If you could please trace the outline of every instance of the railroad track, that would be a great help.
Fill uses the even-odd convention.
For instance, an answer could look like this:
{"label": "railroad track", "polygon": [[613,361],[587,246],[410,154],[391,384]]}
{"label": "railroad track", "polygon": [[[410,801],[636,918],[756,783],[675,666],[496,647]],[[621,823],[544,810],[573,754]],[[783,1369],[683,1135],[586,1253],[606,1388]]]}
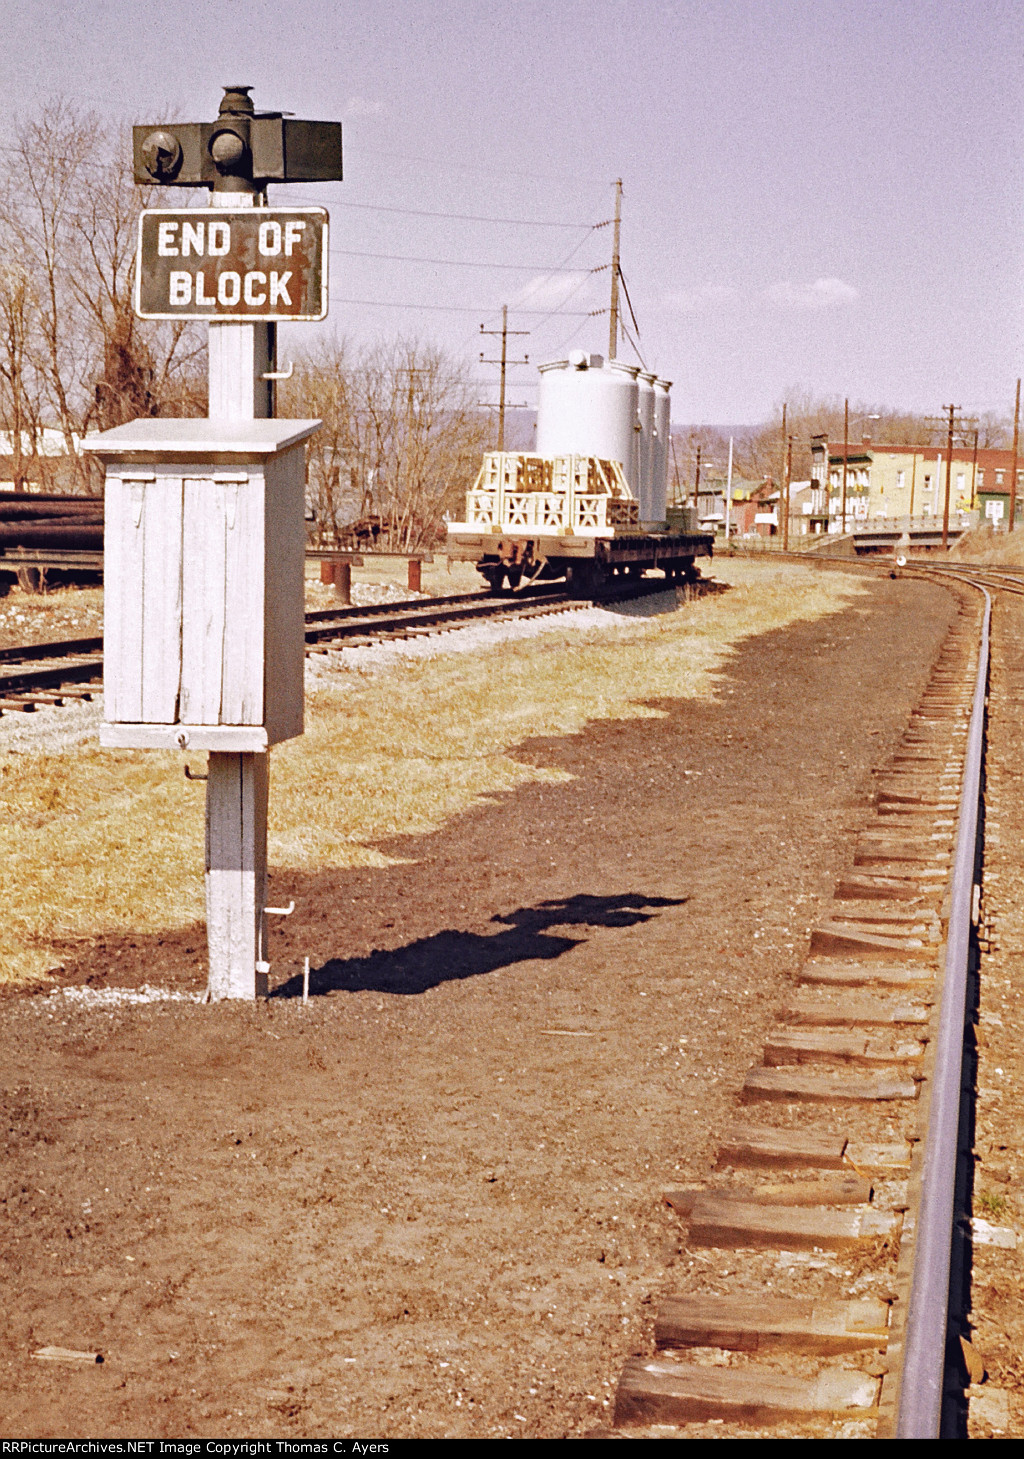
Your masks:
{"label": "railroad track", "polygon": [[744,1079],[736,1121],[720,1140],[716,1168],[702,1187],[663,1193],[685,1231],[678,1287],[662,1296],[655,1310],[652,1351],[627,1361],[618,1383],[612,1434],[625,1437],[962,1437],[971,1353],[963,1311],[950,1306],[950,1290],[960,1290],[968,1234],[954,1201],[962,1095],[967,987],[976,891],[990,599],[982,611],[979,586],[1024,592],[1021,573],[923,568],[951,585],[961,607],[895,754],[877,773],[874,820],[861,831],[829,915],[814,929],[799,979],[764,1042],[762,1062]]}
{"label": "railroad track", "polygon": [[41,706],[60,705],[71,700],[89,700],[102,691],[102,637],[90,637],[0,649],[0,714],[15,711],[30,712]]}
{"label": "railroad track", "polygon": [[[326,653],[370,644],[438,634],[478,622],[534,618],[665,591],[663,580],[646,580],[625,589],[582,599],[563,591],[560,584],[546,585],[502,598],[486,592],[357,607],[340,607],[306,613],[306,653]],[[37,708],[93,698],[102,691],[102,636],[0,649],[0,712],[31,712]]]}

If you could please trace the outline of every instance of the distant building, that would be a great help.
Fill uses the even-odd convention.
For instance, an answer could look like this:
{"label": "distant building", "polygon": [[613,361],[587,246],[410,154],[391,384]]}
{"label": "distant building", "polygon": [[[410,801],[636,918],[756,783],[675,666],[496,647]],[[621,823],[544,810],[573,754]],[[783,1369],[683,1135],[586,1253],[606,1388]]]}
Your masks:
{"label": "distant building", "polygon": [[[857,444],[848,443],[846,451],[846,499],[847,526],[890,518],[935,519],[944,515],[947,483],[950,487],[949,506],[951,520],[958,521],[974,512],[995,522],[1007,519],[1013,452],[994,448],[954,447],[951,474],[945,447],[886,444],[876,445],[866,438]],[[812,484],[828,492],[827,515],[829,531],[842,531],[843,446],[820,436],[812,439]],[[1024,509],[1024,451],[1018,462],[1017,507],[1018,519]]]}
{"label": "distant building", "polygon": [[[59,428],[47,426],[40,429],[33,440],[33,433],[25,430],[21,434],[21,448],[23,457],[27,459],[33,455],[52,457],[64,455],[67,449],[64,433]],[[4,458],[12,458],[14,454],[14,432],[7,430],[0,430],[0,462]],[[80,438],[75,434],[73,441],[76,452],[80,446]]]}
{"label": "distant building", "polygon": [[773,525],[778,525],[773,508],[760,499],[766,489],[765,484],[746,481],[737,476],[733,478],[730,502],[725,479],[715,476],[707,479],[701,486],[696,499],[698,522],[701,530],[709,530],[724,535],[728,515],[730,538],[755,534],[768,535],[771,530],[767,522],[756,523],[755,517],[759,512],[771,516]]}

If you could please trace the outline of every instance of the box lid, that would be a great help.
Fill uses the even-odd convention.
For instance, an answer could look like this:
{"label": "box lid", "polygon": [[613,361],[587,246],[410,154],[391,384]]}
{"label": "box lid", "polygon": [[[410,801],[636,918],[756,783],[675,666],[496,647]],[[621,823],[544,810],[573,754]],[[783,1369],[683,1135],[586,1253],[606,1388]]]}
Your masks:
{"label": "box lid", "polygon": [[277,419],[140,418],[106,431],[86,436],[82,444],[84,450],[95,454],[105,461],[131,456],[136,458],[219,457],[226,455],[261,459],[301,443],[317,431],[322,423],[319,419]]}

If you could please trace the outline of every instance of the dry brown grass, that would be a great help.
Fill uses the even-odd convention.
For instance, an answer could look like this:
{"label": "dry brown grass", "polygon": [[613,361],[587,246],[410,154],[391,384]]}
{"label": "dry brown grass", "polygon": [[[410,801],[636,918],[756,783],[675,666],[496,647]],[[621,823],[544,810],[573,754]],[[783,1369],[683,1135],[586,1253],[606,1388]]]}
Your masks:
{"label": "dry brown grass", "polygon": [[45,594],[27,593],[15,585],[0,601],[0,648],[55,639],[87,637],[102,633],[103,588],[61,588]]}
{"label": "dry brown grass", "polygon": [[[346,673],[309,695],[306,736],[273,752],[270,855],[272,865],[310,868],[384,865],[380,839],[430,831],[482,799],[555,774],[515,759],[514,749],[532,736],[577,734],[590,720],[662,714],[646,701],[712,696],[727,658],[750,636],[840,611],[867,588],[854,575],[810,572],[797,565],[735,560],[716,562],[714,576],[733,589],[651,619],[626,619],[614,630],[560,628],[532,639],[506,642],[478,652],[420,660],[396,659],[393,669],[373,674]],[[67,756],[8,755],[0,759],[0,892],[6,912],[0,936],[0,979],[19,981],[53,966],[52,940],[123,931],[151,932],[188,925],[202,917],[203,789],[183,781],[180,755],[85,748]]]}
{"label": "dry brown grass", "polygon": [[957,561],[997,564],[1024,564],[1024,531],[1019,526],[1014,533],[996,532],[989,527],[983,526],[966,533],[950,550],[949,557]]}

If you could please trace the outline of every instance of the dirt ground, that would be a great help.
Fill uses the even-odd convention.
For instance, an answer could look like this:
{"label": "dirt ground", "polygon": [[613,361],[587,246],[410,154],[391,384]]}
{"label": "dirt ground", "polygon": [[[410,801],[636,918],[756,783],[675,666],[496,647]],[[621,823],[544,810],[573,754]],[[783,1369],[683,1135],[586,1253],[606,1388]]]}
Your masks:
{"label": "dirt ground", "polygon": [[[728,663],[716,702],[666,701],[662,718],[599,722],[573,738],[529,742],[522,757],[571,772],[570,782],[530,784],[389,851],[403,859],[383,869],[274,874],[272,900],[298,903],[273,937],[276,965],[313,955],[312,999],[303,1007],[293,978],[258,1006],[84,1003],[81,991],[151,984],[186,992],[202,985],[203,930],[62,949],[68,980],[79,992],[0,999],[2,1110],[0,1432],[5,1437],[572,1437],[605,1421],[622,1360],[648,1348],[652,1295],[670,1279],[678,1235],[660,1189],[703,1176],[740,1084],[847,855],[871,788],[870,771],[896,742],[955,610],[952,596],[931,584],[878,577],[844,613],[749,640]],[[103,1365],[44,1364],[30,1356],[45,1344],[102,1352]]]}

